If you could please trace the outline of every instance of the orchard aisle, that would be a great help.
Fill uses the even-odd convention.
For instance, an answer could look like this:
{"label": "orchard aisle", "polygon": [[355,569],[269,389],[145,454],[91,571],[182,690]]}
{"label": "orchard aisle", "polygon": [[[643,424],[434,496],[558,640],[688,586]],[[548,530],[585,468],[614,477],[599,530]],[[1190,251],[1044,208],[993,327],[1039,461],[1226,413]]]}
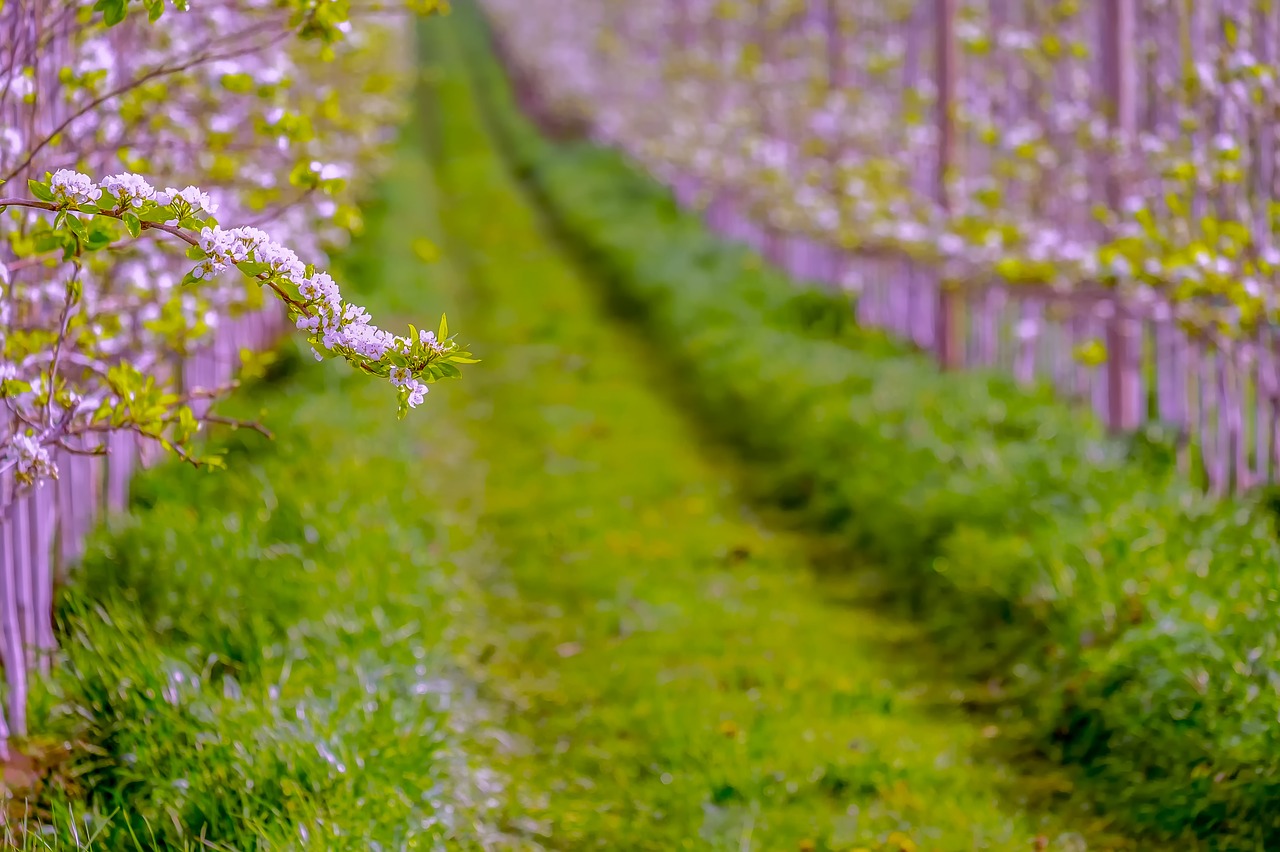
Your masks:
{"label": "orchard aisle", "polygon": [[1075,850],[1121,848],[1102,822],[1081,814],[1060,776],[1028,776],[993,757],[988,727],[945,707],[939,673],[901,649],[919,648],[910,625],[882,611],[855,583],[816,579],[811,562],[823,543],[769,530],[734,487],[743,470],[699,435],[657,350],[611,319],[598,300],[604,284],[585,279],[551,235],[487,132],[463,64],[465,17],[428,26],[420,109],[379,202],[368,206],[368,232],[341,263],[342,278],[381,316],[413,316],[448,309],[483,363],[432,393],[413,419],[392,419],[384,389],[339,366],[304,365],[305,348],[287,344],[273,375],[227,402],[227,413],[265,417],[277,440],[242,432],[221,440],[234,463],[215,476],[170,464],[136,480],[130,512],[95,537],[61,616],[65,659],[34,715],[52,766],[35,804],[57,824],[58,849],[378,849]]}
{"label": "orchard aisle", "polygon": [[595,288],[555,243],[488,133],[460,57],[468,50],[436,29],[427,37],[426,108],[451,286],[445,300],[458,305],[484,364],[432,401],[437,416],[472,443],[474,482],[453,510],[478,537],[453,558],[469,589],[452,640],[506,732],[475,756],[507,779],[494,813],[511,846],[565,849],[1078,849],[1124,847],[1099,820],[1035,810],[1011,795],[1070,788],[1061,778],[1020,776],[990,755],[988,727],[944,709],[920,684],[939,673],[917,670],[900,649],[911,642],[911,627],[877,612],[873,601],[854,585],[815,580],[810,558],[819,543],[770,531],[736,492],[734,463],[706,445],[676,401],[655,351],[609,317]]}

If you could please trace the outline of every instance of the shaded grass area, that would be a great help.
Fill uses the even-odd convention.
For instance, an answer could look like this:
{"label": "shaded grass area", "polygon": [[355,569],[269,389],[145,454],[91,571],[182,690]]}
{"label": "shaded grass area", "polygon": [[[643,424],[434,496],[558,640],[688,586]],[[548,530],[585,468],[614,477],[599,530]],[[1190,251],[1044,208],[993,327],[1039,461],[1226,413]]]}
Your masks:
{"label": "shaded grass area", "polygon": [[1092,421],[1055,402],[1046,388],[1027,390],[990,374],[941,375],[928,360],[832,317],[848,313],[838,297],[798,296],[792,284],[745,251],[717,241],[661,189],[615,154],[586,145],[550,146],[518,115],[488,46],[478,37],[467,53],[504,146],[568,243],[578,247],[594,280],[606,283],[614,301],[680,362],[702,419],[770,474],[757,482],[760,494],[793,511],[805,527],[837,534],[874,562],[897,604],[914,615],[957,670],[991,682],[960,697],[969,704],[992,704],[1016,737],[1047,757],[1070,765],[1118,818],[1189,848],[1258,849],[1280,844],[1280,812],[1275,807],[1279,749],[1275,720],[1280,713],[1275,584],[1280,558],[1271,514],[1252,501],[1214,502],[1180,480],[1170,463],[1170,449],[1148,434],[1128,441],[1109,440]]}

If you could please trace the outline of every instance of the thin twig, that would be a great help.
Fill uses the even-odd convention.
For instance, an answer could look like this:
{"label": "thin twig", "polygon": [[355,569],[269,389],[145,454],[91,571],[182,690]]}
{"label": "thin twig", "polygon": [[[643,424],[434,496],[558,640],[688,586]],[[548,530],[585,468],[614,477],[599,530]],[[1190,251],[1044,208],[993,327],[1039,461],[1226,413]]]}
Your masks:
{"label": "thin twig", "polygon": [[230,426],[234,429],[247,428],[259,433],[269,440],[274,440],[274,433],[264,425],[255,421],[245,421],[219,415],[207,414],[200,418],[200,421]]}

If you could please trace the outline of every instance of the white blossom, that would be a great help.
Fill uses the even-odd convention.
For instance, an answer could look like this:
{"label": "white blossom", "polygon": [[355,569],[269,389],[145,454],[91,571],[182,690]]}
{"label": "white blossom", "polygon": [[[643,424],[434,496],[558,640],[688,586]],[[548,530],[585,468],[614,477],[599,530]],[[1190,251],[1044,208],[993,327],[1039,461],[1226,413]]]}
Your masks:
{"label": "white blossom", "polygon": [[15,473],[20,482],[30,484],[42,484],[45,480],[57,478],[57,470],[47,450],[35,438],[25,434],[14,435],[10,450],[16,460]]}
{"label": "white blossom", "polygon": [[131,173],[121,173],[104,178],[101,183],[101,188],[115,195],[123,206],[137,209],[142,207],[146,201],[154,199],[156,194],[155,190],[142,176]]}
{"label": "white blossom", "polygon": [[52,175],[50,186],[55,200],[62,203],[68,203],[78,205],[90,203],[101,197],[102,192],[88,175],[68,169],[60,169]]}

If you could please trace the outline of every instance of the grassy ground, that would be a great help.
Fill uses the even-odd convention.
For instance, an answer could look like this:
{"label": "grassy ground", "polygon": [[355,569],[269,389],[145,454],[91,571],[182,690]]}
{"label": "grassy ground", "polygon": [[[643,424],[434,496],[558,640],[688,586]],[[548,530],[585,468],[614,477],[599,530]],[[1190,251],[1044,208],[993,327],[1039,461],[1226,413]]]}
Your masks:
{"label": "grassy ground", "polygon": [[[139,480],[131,513],[98,538],[65,615],[68,661],[41,711],[45,729],[81,744],[40,797],[64,832],[100,831],[100,848],[398,848],[1024,850],[1124,847],[1078,804],[1061,777],[1004,763],[994,754],[1000,726],[964,716],[938,698],[946,677],[929,668],[913,626],[882,610],[849,570],[836,579],[813,569],[832,560],[829,543],[773,529],[740,496],[741,465],[704,439],[679,402],[679,381],[656,349],[610,318],[593,286],[556,245],[490,139],[470,91],[457,44],[429,34],[423,109],[429,140],[410,132],[364,241],[350,256],[345,277],[383,315],[429,316],[444,307],[483,360],[462,382],[438,387],[415,417],[397,424],[386,390],[289,354],[275,378],[232,404],[250,412],[265,404],[278,441],[233,437],[229,472],[209,476],[171,466]],[[425,268],[411,247],[424,236],[443,247],[442,259]]]}
{"label": "grassy ground", "polygon": [[[489,467],[479,528],[492,537],[495,559],[469,567],[487,591],[475,676],[508,712],[505,722],[525,746],[495,755],[513,781],[503,812],[513,825],[521,817],[556,848],[892,849],[1073,848],[1073,826],[1020,808],[1006,794],[1031,786],[997,761],[982,758],[994,730],[942,710],[919,685],[925,676],[901,649],[915,646],[912,626],[881,616],[855,581],[818,580],[809,568],[822,543],[770,531],[737,494],[734,462],[706,446],[674,400],[678,378],[663,370],[660,355],[611,321],[592,286],[554,246],[487,136],[450,42],[438,39],[437,144],[448,246],[465,270],[488,363],[461,393],[480,396],[467,430]],[[1063,782],[1041,777],[1041,790]]]}
{"label": "grassy ground", "polygon": [[[469,465],[470,450],[456,425],[441,421],[443,386],[413,421],[397,422],[390,390],[328,363],[320,364],[291,343],[271,379],[229,403],[238,413],[253,415],[265,406],[275,442],[250,433],[227,437],[229,475],[168,466],[135,480],[132,511],[96,537],[63,612],[66,660],[32,727],[78,745],[39,794],[39,805],[59,828],[46,844],[66,848],[384,849],[431,848],[452,832],[456,811],[484,798],[483,777],[469,770],[448,729],[466,714],[465,684],[453,675],[443,638],[457,596],[446,571],[454,522],[441,502],[452,499],[451,465]],[[343,279],[382,320],[438,316],[450,270],[447,261],[426,268],[413,246],[436,228],[433,186],[421,143],[411,138],[369,214],[370,232],[341,262]]]}

